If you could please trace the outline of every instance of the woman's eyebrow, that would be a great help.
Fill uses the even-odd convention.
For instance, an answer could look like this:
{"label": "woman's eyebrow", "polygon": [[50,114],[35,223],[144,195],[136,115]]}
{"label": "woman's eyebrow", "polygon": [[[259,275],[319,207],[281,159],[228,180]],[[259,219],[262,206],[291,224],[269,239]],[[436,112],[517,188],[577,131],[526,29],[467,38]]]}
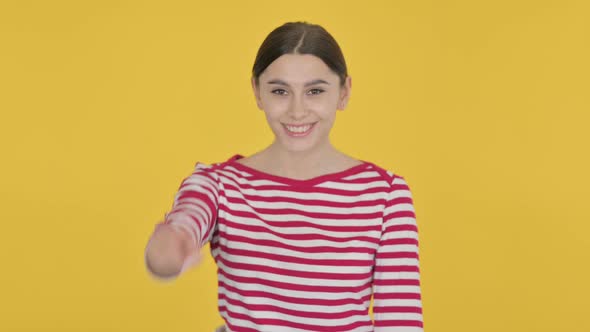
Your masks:
{"label": "woman's eyebrow", "polygon": [[[313,80],[304,84],[305,87],[318,84],[330,84],[326,81],[321,79],[317,79]],[[273,79],[269,81],[268,80],[267,84],[274,84],[286,86],[289,86],[289,84],[282,80],[278,79]]]}

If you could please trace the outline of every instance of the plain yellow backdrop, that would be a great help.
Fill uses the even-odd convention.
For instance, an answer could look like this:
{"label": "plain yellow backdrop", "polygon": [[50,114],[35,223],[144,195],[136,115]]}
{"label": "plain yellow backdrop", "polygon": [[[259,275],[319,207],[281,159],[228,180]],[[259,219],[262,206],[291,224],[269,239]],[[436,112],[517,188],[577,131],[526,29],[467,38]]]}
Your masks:
{"label": "plain yellow backdrop", "polygon": [[0,331],[210,331],[222,321],[217,314],[215,268],[211,258],[173,283],[161,283],[148,276],[143,261],[144,248],[154,226],[170,207],[181,180],[191,172],[196,162],[221,162],[237,152],[248,156],[271,143],[272,134],[261,111],[257,109],[248,83],[257,48],[270,31],[286,21],[303,20],[324,25],[341,44],[354,83],[349,107],[338,115],[332,138],[338,148],[358,158],[372,161],[405,177],[412,188],[420,231],[423,300],[426,331],[460,332],[539,331],[590,332],[587,316],[590,305],[589,147],[590,7],[587,1],[300,1],[263,1],[1,1],[0,6],[0,195],[3,213],[0,234]]}

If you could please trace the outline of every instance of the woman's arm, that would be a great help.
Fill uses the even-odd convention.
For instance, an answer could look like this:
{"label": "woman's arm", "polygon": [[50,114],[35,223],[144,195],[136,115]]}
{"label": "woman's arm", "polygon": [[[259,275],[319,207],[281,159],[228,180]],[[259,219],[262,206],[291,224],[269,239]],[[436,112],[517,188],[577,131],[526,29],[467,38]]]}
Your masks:
{"label": "woman's arm", "polygon": [[149,272],[156,277],[162,279],[169,279],[177,277],[182,271],[183,266],[189,257],[190,253],[197,251],[189,233],[183,229],[171,224],[160,223],[156,227],[145,249],[145,263]]}
{"label": "woman's arm", "polygon": [[166,215],[163,222],[158,223],[145,249],[145,263],[149,272],[161,279],[170,279],[175,278],[185,270],[200,262],[200,248],[210,240],[217,221],[219,190],[218,176],[213,172],[212,167],[205,164],[197,163],[192,174],[183,180],[176,195],[171,209]]}
{"label": "woman's arm", "polygon": [[418,231],[412,197],[409,187],[402,177],[394,175],[389,195],[384,212],[381,240],[376,255],[376,263],[373,281],[373,307],[375,332],[419,332],[423,331],[423,324],[418,244]]}

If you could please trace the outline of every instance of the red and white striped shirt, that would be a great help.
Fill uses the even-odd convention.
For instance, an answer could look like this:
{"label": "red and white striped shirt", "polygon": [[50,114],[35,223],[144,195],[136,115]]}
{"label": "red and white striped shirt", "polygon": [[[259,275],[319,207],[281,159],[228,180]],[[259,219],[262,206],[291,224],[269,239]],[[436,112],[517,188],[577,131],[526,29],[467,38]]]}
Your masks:
{"label": "red and white striped shirt", "polygon": [[[175,224],[190,231],[199,248],[210,241],[211,253],[218,267],[218,307],[229,331],[237,332],[370,331],[423,332],[422,304],[421,300],[417,227],[411,192],[403,177],[365,161],[344,171],[324,175],[307,180],[298,180],[268,174],[237,162],[243,156],[236,154],[224,162],[209,164],[197,162],[193,173],[183,180],[164,222]],[[368,314],[372,295],[374,322]]]}

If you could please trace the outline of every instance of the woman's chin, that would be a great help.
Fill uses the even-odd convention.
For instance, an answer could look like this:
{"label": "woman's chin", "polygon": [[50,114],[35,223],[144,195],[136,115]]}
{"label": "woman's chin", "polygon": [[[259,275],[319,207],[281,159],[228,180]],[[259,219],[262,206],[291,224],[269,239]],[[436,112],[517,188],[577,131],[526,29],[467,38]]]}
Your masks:
{"label": "woman's chin", "polygon": [[313,140],[302,141],[298,141],[294,142],[288,138],[287,139],[283,139],[278,142],[282,143],[280,144],[281,148],[287,151],[296,153],[314,150],[318,147],[320,142],[312,141]]}

